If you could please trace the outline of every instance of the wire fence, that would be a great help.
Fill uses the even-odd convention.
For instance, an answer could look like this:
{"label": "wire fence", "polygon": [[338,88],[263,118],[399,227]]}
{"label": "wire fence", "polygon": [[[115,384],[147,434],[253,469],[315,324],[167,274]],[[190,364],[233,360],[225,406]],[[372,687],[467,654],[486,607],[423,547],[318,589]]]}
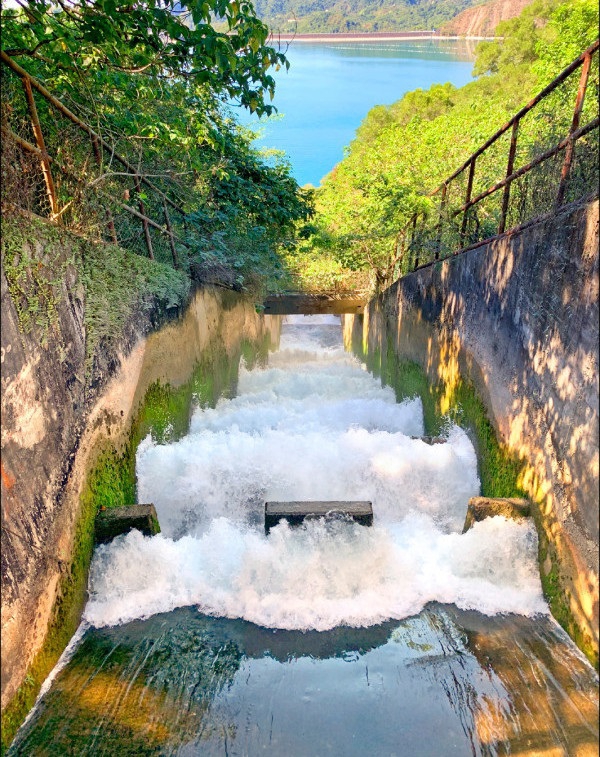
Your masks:
{"label": "wire fence", "polygon": [[187,267],[186,214],[178,197],[183,189],[166,175],[154,177],[143,168],[139,158],[136,163],[115,150],[114,140],[109,141],[52,94],[8,55],[2,51],[2,190],[3,205],[23,209],[52,220],[66,227],[178,268]]}
{"label": "wire fence", "polygon": [[[436,211],[414,215],[397,237],[398,274],[486,242],[509,229],[517,228],[570,202],[597,191],[599,178],[598,99],[598,40],[489,139],[429,196],[437,200]],[[182,187],[165,175],[155,176],[116,151],[115,140],[108,141],[2,51],[2,202],[41,215],[71,228],[178,268],[187,267],[188,229],[181,199]],[[506,164],[504,175],[497,176],[498,165]]]}
{"label": "wire fence", "polygon": [[[598,39],[530,102],[514,116],[429,195],[438,202],[434,212],[415,214],[398,236],[397,246],[398,274],[451,256],[462,250],[480,246],[508,230],[519,228],[571,202],[597,193],[599,180],[598,97]],[[504,175],[497,175],[498,165],[506,165]]]}

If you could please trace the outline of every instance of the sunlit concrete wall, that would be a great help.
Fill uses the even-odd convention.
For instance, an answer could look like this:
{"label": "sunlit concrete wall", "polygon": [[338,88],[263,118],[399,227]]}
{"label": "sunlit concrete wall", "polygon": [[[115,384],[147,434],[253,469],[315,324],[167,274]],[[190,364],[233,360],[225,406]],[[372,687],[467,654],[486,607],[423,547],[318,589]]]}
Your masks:
{"label": "sunlit concrete wall", "polygon": [[131,422],[150,385],[157,381],[177,387],[188,381],[202,353],[216,344],[229,355],[235,355],[243,338],[257,342],[269,332],[276,343],[281,319],[258,316],[253,305],[234,294],[215,289],[196,291],[184,314],[156,328],[156,313],[143,309],[116,341],[117,347],[97,354],[93,381],[86,377],[85,331],[84,322],[85,294],[72,267],[64,283],[57,332],[50,335],[47,347],[42,347],[35,334],[25,336],[19,329],[17,313],[2,271],[2,624],[2,710],[10,702],[44,640],[60,591],[61,577],[73,557],[73,542],[80,509],[80,492],[100,441],[108,439],[116,446],[126,441]]}
{"label": "sunlit concrete wall", "polygon": [[460,376],[472,382],[484,402],[500,441],[528,463],[522,483],[539,504],[539,525],[550,546],[548,558],[540,568],[547,573],[558,564],[561,587],[579,626],[598,648],[598,317],[598,201],[565,209],[560,215],[480,248],[427,267],[402,278],[366,308],[364,317],[345,316],[345,330],[363,329],[362,338],[369,350],[385,349],[390,336],[398,356],[420,363],[432,381],[450,391]]}

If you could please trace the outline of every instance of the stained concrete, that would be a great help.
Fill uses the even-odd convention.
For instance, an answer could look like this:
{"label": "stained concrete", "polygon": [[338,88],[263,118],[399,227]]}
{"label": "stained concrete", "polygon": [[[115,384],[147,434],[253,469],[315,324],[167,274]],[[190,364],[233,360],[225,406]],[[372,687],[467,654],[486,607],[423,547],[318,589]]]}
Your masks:
{"label": "stained concrete", "polygon": [[463,529],[463,533],[470,529],[475,522],[479,522],[490,517],[500,516],[514,520],[520,520],[530,516],[531,512],[531,504],[527,499],[521,498],[502,498],[480,497],[472,497],[469,501],[467,509],[467,513]]}
{"label": "stained concrete", "polygon": [[139,530],[143,535],[152,536],[160,533],[160,527],[155,507],[151,504],[141,504],[103,509],[97,514],[95,522],[95,540],[97,544],[108,543],[118,536],[126,534],[132,530]]}
{"label": "stained concrete", "polygon": [[323,517],[328,518],[341,516],[349,518],[360,525],[371,526],[373,522],[373,514],[372,503],[368,501],[286,501],[282,502],[273,501],[265,503],[265,528],[266,534],[282,520],[287,520],[290,525],[299,525],[306,520]]}
{"label": "stained concrete", "polygon": [[559,582],[573,616],[598,650],[599,445],[598,342],[598,200],[565,208],[560,214],[516,233],[510,233],[487,245],[428,266],[404,277],[370,303],[363,317],[343,316],[346,344],[359,339],[370,353],[385,353],[389,340],[399,358],[419,363],[431,381],[450,395],[460,378],[470,381],[483,401],[500,441],[528,465],[521,484],[537,505],[537,518],[543,539],[549,543],[549,555],[541,569],[547,574],[558,564]]}
{"label": "stained concrete", "polygon": [[359,314],[363,312],[366,301],[366,297],[346,295],[308,294],[293,293],[295,294],[272,295],[266,298],[263,304],[265,314],[274,315],[299,314],[307,315],[324,314]]}
{"label": "stained concrete", "polygon": [[57,327],[49,334],[47,347],[41,347],[38,332],[22,335],[3,269],[1,279],[2,331],[2,600],[1,619],[2,643],[2,710],[11,700],[43,642],[58,595],[59,580],[72,555],[74,533],[80,510],[79,496],[99,445],[106,439],[117,447],[125,441],[133,418],[150,385],[158,380],[176,387],[186,383],[204,350],[216,343],[232,356],[243,339],[259,340],[271,329],[273,341],[278,339],[279,320],[259,317],[251,303],[223,290],[207,289],[196,292],[183,315],[172,320],[154,308],[143,307],[112,346],[99,349],[91,376],[86,376],[85,333],[85,293],[72,266],[64,279]]}

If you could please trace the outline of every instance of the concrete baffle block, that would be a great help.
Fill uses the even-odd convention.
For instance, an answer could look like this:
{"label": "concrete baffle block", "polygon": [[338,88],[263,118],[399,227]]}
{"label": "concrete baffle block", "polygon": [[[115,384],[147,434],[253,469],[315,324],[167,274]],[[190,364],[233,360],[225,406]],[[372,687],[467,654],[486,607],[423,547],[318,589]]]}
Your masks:
{"label": "concrete baffle block", "polygon": [[469,500],[466,518],[463,529],[463,533],[470,529],[475,522],[481,521],[489,517],[498,516],[503,516],[510,519],[518,520],[531,516],[531,506],[529,500],[520,498],[498,498],[474,497]]}
{"label": "concrete baffle block", "polygon": [[372,502],[366,501],[272,501],[265,503],[265,531],[268,535],[271,528],[278,524],[282,520],[286,519],[291,526],[299,525],[307,519],[323,518],[334,518],[338,516],[345,516],[364,526],[372,526],[373,520]]}
{"label": "concrete baffle block", "polygon": [[116,507],[101,510],[96,516],[95,525],[95,540],[97,544],[109,542],[117,536],[128,532],[133,529],[137,529],[144,535],[150,536],[160,533],[160,527],[154,504],[136,504],[138,505]]}

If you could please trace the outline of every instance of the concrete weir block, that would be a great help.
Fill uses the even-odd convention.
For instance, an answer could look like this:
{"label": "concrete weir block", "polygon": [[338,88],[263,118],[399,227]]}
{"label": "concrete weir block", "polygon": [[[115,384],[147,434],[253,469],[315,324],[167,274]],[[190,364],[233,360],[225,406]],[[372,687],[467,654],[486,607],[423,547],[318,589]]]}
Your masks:
{"label": "concrete weir block", "polygon": [[160,527],[154,504],[137,504],[137,505],[117,507],[101,510],[96,517],[95,524],[95,540],[97,544],[109,542],[117,536],[128,532],[133,529],[137,529],[143,534],[149,536],[160,533]]}
{"label": "concrete weir block", "polygon": [[365,501],[272,501],[265,503],[265,531],[268,535],[271,528],[278,524],[282,520],[286,519],[291,526],[300,525],[304,520],[323,517],[346,516],[363,526],[372,526],[373,520],[372,502]]}
{"label": "concrete weir block", "polygon": [[530,502],[526,499],[518,498],[498,498],[474,497],[469,500],[465,523],[463,529],[463,533],[470,529],[474,523],[484,520],[486,518],[496,516],[503,516],[510,519],[519,520],[530,516],[531,512]]}

